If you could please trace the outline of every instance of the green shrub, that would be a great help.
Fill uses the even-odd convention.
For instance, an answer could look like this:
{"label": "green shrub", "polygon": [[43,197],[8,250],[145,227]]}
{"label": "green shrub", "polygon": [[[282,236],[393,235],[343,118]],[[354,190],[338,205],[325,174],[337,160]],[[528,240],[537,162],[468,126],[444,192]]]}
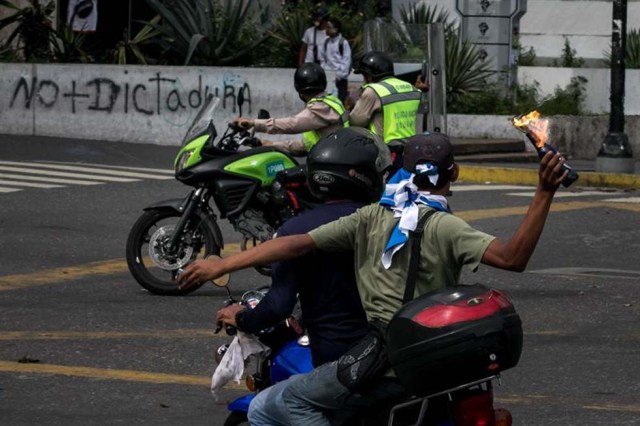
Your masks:
{"label": "green shrub", "polygon": [[584,101],[586,78],[579,76],[571,79],[570,84],[565,88],[556,88],[553,95],[542,98],[539,92],[539,85],[536,81],[533,85],[517,85],[511,93],[506,93],[502,87],[496,84],[490,84],[481,92],[464,94],[456,103],[447,105],[448,113],[463,114],[494,115],[516,115],[536,110],[545,115],[579,115],[583,114],[582,104]]}
{"label": "green shrub", "polygon": [[572,48],[569,41],[567,37],[564,37],[564,45],[561,56],[561,61],[559,65],[556,59],[553,62],[553,66],[558,66],[568,68],[581,68],[584,64],[584,59],[577,56],[576,50]]}
{"label": "green shrub", "polygon": [[570,84],[564,89],[557,87],[553,95],[544,100],[538,109],[542,114],[549,115],[582,115],[583,111],[582,104],[585,98],[587,78],[580,76],[572,77]]}

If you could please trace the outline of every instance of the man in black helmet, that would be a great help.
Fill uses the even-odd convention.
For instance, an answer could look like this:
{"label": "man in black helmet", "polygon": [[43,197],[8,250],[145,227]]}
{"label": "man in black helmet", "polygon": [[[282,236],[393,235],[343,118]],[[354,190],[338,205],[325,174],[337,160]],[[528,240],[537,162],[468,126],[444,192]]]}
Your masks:
{"label": "man in black helmet", "polygon": [[[294,258],[316,250],[333,251],[353,250],[356,267],[356,281],[367,319],[372,322],[388,322],[402,305],[411,251],[408,236],[416,228],[418,219],[430,214],[420,241],[421,249],[416,278],[416,296],[449,286],[456,286],[464,265],[476,270],[480,263],[500,269],[521,272],[525,270],[543,230],[555,192],[569,173],[560,171],[565,160],[559,153],[548,152],[541,160],[536,190],[521,224],[508,241],[502,241],[472,227],[461,219],[450,213],[445,196],[458,175],[458,167],[455,163],[451,144],[446,134],[418,134],[408,140],[404,152],[403,167],[387,185],[380,203],[363,207],[353,214],[315,229],[306,234],[274,239],[249,250],[224,259],[200,260],[191,264],[180,277],[180,284],[184,286],[216,278],[233,271],[270,262]],[[291,381],[281,395],[289,413],[289,425],[331,425],[329,415],[339,415],[378,403],[384,398],[406,395],[400,382],[391,376],[378,377],[375,383],[356,394],[338,380],[338,362],[331,362]]]}
{"label": "man in black helmet", "polygon": [[[340,356],[366,333],[367,322],[356,287],[353,254],[316,252],[297,259],[276,263],[272,267],[272,284],[268,293],[254,309],[247,310],[238,304],[223,308],[217,314],[217,320],[234,325],[240,330],[250,333],[255,333],[279,323],[290,315],[298,298],[301,306],[303,324],[308,332],[314,367],[336,360]],[[307,233],[321,225],[351,214],[361,207],[380,198],[384,184],[382,172],[390,163],[390,156],[381,139],[367,130],[358,128],[342,129],[318,142],[307,156],[307,179],[310,190],[315,196],[324,200],[324,204],[290,219],[279,228],[278,237]],[[249,412],[250,423],[255,426],[278,424],[286,421],[287,412],[282,400],[282,392],[287,384],[282,382],[262,392],[252,401]]]}
{"label": "man in black helmet", "polygon": [[394,67],[392,59],[385,53],[378,51],[369,51],[362,57],[353,73],[362,74],[365,82],[361,95],[350,113],[350,120],[352,125],[366,128],[383,137],[384,141],[389,147],[394,158],[394,166],[399,167],[401,162],[402,148],[406,139],[416,134],[417,126],[416,120],[421,99],[421,92],[409,83],[394,77]]}
{"label": "man in black helmet", "polygon": [[349,127],[349,115],[341,101],[336,97],[326,93],[327,80],[325,72],[320,65],[313,63],[304,63],[296,71],[294,77],[294,86],[299,95],[300,99],[306,103],[306,108],[294,116],[281,118],[254,119],[239,117],[234,120],[234,124],[245,129],[255,127],[256,131],[272,134],[292,134],[303,133],[302,140],[298,140],[282,142],[261,141],[263,146],[272,146],[295,155],[305,155],[320,138],[328,135],[343,127]]}

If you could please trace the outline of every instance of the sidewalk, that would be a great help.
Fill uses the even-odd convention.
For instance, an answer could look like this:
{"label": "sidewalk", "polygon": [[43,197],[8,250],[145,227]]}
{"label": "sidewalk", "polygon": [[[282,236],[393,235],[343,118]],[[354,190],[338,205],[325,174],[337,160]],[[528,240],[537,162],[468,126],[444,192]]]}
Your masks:
{"label": "sidewalk", "polygon": [[[538,180],[537,174],[538,164],[526,162],[522,163],[475,163],[462,160],[460,164],[460,172],[459,181],[482,183],[496,183],[530,185],[536,185]],[[574,189],[580,187],[600,187],[630,189],[640,189],[640,161],[636,161],[634,174],[604,173],[596,171],[596,161],[582,160],[572,160],[568,162],[579,175],[579,179],[570,187]]]}

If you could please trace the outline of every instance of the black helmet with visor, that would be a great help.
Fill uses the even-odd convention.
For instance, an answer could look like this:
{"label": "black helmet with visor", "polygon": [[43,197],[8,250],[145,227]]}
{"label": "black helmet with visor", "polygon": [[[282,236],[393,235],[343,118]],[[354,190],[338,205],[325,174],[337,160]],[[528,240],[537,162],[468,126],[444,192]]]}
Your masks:
{"label": "black helmet with visor", "polygon": [[340,129],[334,133],[319,140],[309,153],[307,157],[307,180],[309,188],[314,196],[323,199],[347,199],[370,203],[379,199],[384,188],[385,180],[385,173],[392,163],[389,150],[380,137],[366,129],[350,127]]}

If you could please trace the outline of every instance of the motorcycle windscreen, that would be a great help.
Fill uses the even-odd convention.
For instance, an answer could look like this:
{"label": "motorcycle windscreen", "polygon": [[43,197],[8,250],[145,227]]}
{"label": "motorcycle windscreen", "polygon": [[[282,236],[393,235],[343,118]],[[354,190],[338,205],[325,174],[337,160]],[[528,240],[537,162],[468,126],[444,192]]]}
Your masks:
{"label": "motorcycle windscreen", "polygon": [[206,99],[201,109],[194,119],[191,125],[187,131],[181,145],[183,146],[202,135],[211,133],[212,128],[214,137],[215,139],[215,127],[213,121],[214,117],[221,107],[221,100],[218,98],[210,94]]}

